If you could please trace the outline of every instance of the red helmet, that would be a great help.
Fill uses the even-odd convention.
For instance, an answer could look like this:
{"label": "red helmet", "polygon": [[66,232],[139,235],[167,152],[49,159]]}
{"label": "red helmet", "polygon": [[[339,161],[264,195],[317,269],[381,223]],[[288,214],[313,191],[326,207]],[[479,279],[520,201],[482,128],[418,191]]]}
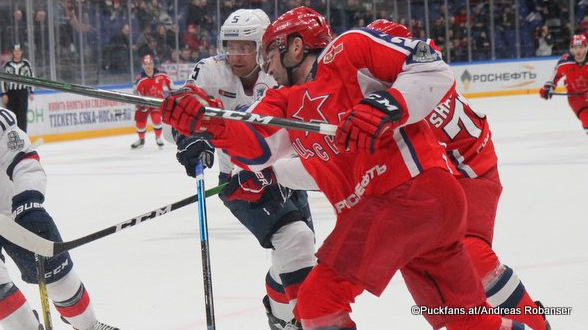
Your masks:
{"label": "red helmet", "polygon": [[572,37],[570,41],[570,48],[577,46],[587,46],[588,44],[588,40],[585,35],[581,34],[577,34]]}
{"label": "red helmet", "polygon": [[301,6],[287,12],[279,17],[267,27],[262,39],[262,45],[265,52],[272,43],[277,42],[280,51],[285,51],[288,36],[295,34],[299,35],[302,39],[306,50],[323,49],[332,41],[333,37],[331,30],[324,17],[317,12],[307,7]]}
{"label": "red helmet", "polygon": [[397,23],[384,19],[379,19],[375,21],[366,26],[369,29],[375,30],[392,36],[408,38],[412,38],[411,31],[405,26],[401,24]]}

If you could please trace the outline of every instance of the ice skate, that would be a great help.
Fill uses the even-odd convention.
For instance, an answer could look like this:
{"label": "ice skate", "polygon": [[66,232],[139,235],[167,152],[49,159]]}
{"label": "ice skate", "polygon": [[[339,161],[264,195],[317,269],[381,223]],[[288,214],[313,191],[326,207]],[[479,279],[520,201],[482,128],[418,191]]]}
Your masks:
{"label": "ice skate", "polygon": [[294,319],[293,320],[289,322],[285,325],[283,329],[286,330],[301,330],[303,329],[300,322]]}
{"label": "ice skate", "polygon": [[269,302],[269,297],[266,295],[263,299],[263,304],[266,310],[266,314],[268,318],[268,323],[271,330],[302,330],[302,326],[298,321],[294,319],[289,322],[285,322],[285,321],[280,319],[271,313],[271,308]]}
{"label": "ice skate", "polygon": [[44,330],[44,328],[42,324],[40,322],[39,316],[37,311],[36,310],[32,310],[33,313],[37,320],[38,322],[39,320],[39,325],[38,330]]}
{"label": "ice skate", "polygon": [[159,148],[162,148],[164,145],[163,141],[160,137],[156,137],[156,143]]}
{"label": "ice skate", "polygon": [[144,138],[140,138],[135,142],[132,144],[131,143],[131,148],[134,149],[142,148],[143,147],[145,143],[145,139]]}
{"label": "ice skate", "polygon": [[100,322],[97,322],[92,329],[93,330],[120,330],[120,329],[115,327],[104,324]]}
{"label": "ice skate", "polygon": [[[119,330],[121,329],[111,326],[107,325],[98,321],[88,330]],[[70,325],[70,324],[62,315],[61,317],[62,321],[67,324]],[[79,330],[77,329],[73,328],[76,330]]]}

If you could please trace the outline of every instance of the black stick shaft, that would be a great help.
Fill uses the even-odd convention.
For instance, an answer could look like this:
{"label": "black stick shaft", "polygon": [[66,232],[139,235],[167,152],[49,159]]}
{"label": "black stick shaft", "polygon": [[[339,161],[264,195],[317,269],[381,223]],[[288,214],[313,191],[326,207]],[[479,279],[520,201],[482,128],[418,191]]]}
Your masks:
{"label": "black stick shaft", "polygon": [[[198,195],[194,195],[189,197],[146,213],[104,229],[85,236],[71,241],[54,243],[54,256],[70,250],[123,230],[170,212],[195,202],[199,200]],[[205,192],[205,196],[208,197],[219,193],[223,189],[226,184],[224,184],[210,189]]]}

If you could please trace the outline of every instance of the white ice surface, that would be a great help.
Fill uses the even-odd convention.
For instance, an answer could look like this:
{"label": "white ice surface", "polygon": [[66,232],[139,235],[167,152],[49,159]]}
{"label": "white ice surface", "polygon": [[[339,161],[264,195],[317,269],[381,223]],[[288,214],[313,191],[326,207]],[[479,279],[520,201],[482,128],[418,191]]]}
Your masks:
{"label": "white ice surface", "polygon": [[[504,189],[497,218],[494,246],[501,260],[515,269],[533,298],[541,300],[546,306],[566,306],[574,308],[569,316],[549,316],[553,329],[588,329],[588,138],[568,106],[565,97],[554,97],[549,103],[531,95],[470,100],[478,110],[487,113],[494,135]],[[127,330],[182,330],[206,328],[197,208],[195,204],[71,251],[76,268],[89,291],[99,319]],[[65,240],[74,239],[195,194],[195,181],[187,177],[175,158],[174,148],[170,144],[159,150],[150,131],[144,150],[129,150],[136,137],[132,135],[41,145],[38,150],[48,175],[48,185],[46,207],[56,220]],[[261,299],[264,294],[264,279],[270,256],[224,207],[217,197],[207,199],[215,313],[217,329],[268,329]],[[357,299],[352,316],[360,329],[429,329],[423,318],[409,313],[413,302],[400,276],[395,276],[380,299],[365,293]],[[310,199],[319,244],[333,227],[334,214],[326,199],[317,193],[310,193]],[[36,309],[40,309],[37,287],[23,284],[14,265],[9,260],[8,265],[13,278]],[[216,186],[218,170],[206,171],[206,187]],[[60,321],[53,309],[54,329],[71,329]]]}

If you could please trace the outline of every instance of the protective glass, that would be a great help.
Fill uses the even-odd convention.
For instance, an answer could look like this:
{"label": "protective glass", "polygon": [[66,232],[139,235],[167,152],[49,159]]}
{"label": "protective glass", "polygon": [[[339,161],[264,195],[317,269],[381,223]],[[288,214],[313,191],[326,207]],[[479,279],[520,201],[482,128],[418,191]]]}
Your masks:
{"label": "protective glass", "polygon": [[268,73],[268,68],[270,63],[270,59],[269,54],[273,51],[278,49],[278,44],[279,43],[273,42],[266,48],[268,49],[261,49],[258,54],[257,60],[262,70],[266,73]]}
{"label": "protective glass", "polygon": [[253,54],[257,51],[255,43],[251,43],[235,42],[228,41],[226,46],[224,47],[224,51],[226,55],[233,56],[245,56]]}

